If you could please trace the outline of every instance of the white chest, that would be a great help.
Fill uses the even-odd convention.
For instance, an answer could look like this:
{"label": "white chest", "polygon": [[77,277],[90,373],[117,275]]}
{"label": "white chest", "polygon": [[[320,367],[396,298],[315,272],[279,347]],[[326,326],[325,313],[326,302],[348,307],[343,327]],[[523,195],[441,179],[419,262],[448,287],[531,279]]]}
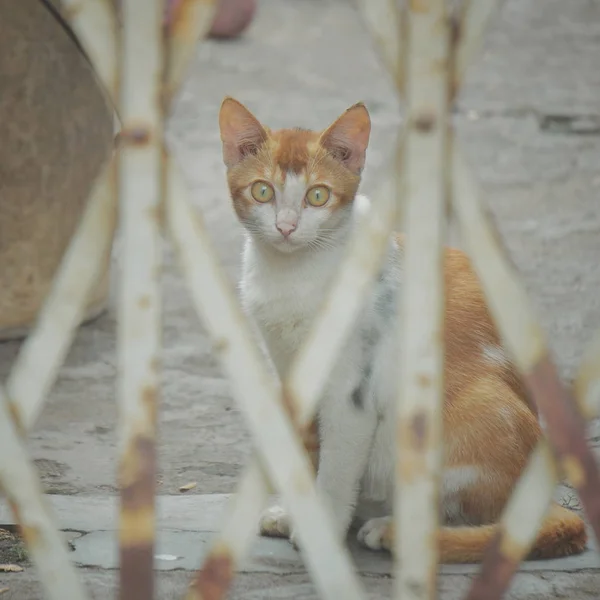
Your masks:
{"label": "white chest", "polygon": [[247,253],[245,257],[241,289],[242,300],[246,311],[252,316],[262,335],[270,355],[280,374],[285,371],[305,339],[328,290],[331,277],[325,264],[309,265],[295,264],[291,259],[288,268],[276,270],[263,264],[257,264],[252,255]]}

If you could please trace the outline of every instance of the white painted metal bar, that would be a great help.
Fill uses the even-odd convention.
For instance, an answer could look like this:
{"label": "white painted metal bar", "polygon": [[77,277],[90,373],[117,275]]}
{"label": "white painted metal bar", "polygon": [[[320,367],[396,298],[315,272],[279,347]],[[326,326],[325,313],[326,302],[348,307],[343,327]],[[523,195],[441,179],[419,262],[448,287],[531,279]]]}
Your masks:
{"label": "white painted metal bar", "polygon": [[362,586],[353,569],[347,550],[336,536],[317,494],[310,463],[281,402],[281,387],[269,373],[229,283],[220,269],[213,249],[199,216],[194,214],[187,200],[185,185],[172,161],[168,169],[167,219],[170,231],[182,263],[182,267],[196,307],[214,341],[214,345],[232,384],[233,392],[255,437],[256,446],[273,481],[279,490],[295,524],[307,564],[323,597],[331,600],[363,598]]}
{"label": "white painted metal bar", "polygon": [[61,13],[70,25],[93,65],[96,74],[112,101],[116,98],[118,87],[118,71],[116,47],[117,33],[117,23],[112,0],[60,0]]}
{"label": "white painted metal bar", "polygon": [[[398,206],[397,198],[402,196],[401,173],[396,169],[402,149],[402,140],[398,140],[398,148],[387,177],[372,199],[371,210],[353,232],[347,256],[311,331],[311,336],[300,350],[285,385],[292,403],[297,425],[302,428],[306,427],[313,416],[333,364],[353,324],[374,276],[385,254]],[[256,525],[269,495],[269,485],[258,458],[254,457],[244,475],[237,493],[228,509],[226,523],[223,530],[211,546],[217,553],[224,547],[230,548],[233,570],[240,565],[247,553],[256,533]]]}
{"label": "white painted metal bar", "polygon": [[40,312],[36,325],[22,346],[7,381],[7,392],[13,416],[25,431],[31,428],[39,414],[46,396],[67,353],[83,314],[89,294],[109,258],[116,221],[116,197],[113,184],[114,171],[112,165],[95,185],[77,230],[67,250],[56,275],[50,292]]}
{"label": "white painted metal bar", "polygon": [[401,533],[395,537],[395,597],[404,600],[427,600],[435,598],[438,553],[437,538],[439,507],[438,490],[443,458],[442,424],[444,353],[443,339],[444,313],[443,243],[445,235],[447,188],[447,140],[449,105],[449,28],[446,19],[444,0],[431,0],[427,2],[408,4],[406,62],[407,139],[404,164],[407,193],[405,259],[405,287],[400,299],[401,323],[400,333],[401,359],[397,413],[397,464],[394,514],[396,531]]}
{"label": "white painted metal bar", "polygon": [[25,445],[9,412],[8,402],[3,389],[0,386],[0,476],[0,481],[4,494],[10,503],[21,528],[31,558],[37,569],[41,581],[50,600],[85,600],[89,598],[79,579],[74,566],[69,559],[67,545],[57,527],[57,523],[49,504],[46,500],[36,471],[29,457]]}
{"label": "white painted metal bar", "polygon": [[118,326],[119,478],[121,497],[119,533],[121,557],[120,596],[123,600],[151,600],[154,592],[153,572],[155,521],[154,502],[156,469],[155,440],[161,334],[161,301],[159,287],[161,260],[161,217],[163,186],[162,170],[163,118],[160,94],[164,69],[164,55],[162,43],[163,5],[162,0],[122,0],[121,87],[119,108],[122,124],[119,158],[119,178],[118,183],[123,244],[118,310]]}

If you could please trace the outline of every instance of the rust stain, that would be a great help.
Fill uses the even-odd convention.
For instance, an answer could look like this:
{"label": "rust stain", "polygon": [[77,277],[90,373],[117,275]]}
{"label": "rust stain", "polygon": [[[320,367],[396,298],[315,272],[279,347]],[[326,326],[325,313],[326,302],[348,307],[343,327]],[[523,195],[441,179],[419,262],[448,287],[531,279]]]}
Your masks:
{"label": "rust stain", "polygon": [[150,305],[150,298],[148,295],[144,295],[138,299],[138,307],[141,309],[147,309]]}
{"label": "rust stain", "polygon": [[499,539],[499,550],[501,554],[509,559],[513,563],[519,563],[524,555],[526,554],[527,549],[525,548],[511,537],[506,530],[503,530]]}
{"label": "rust stain", "polygon": [[213,346],[216,353],[221,354],[225,353],[229,348],[229,341],[225,338],[217,338],[214,342]]}
{"label": "rust stain", "polygon": [[[120,600],[147,600],[154,597],[154,579],[153,574],[155,523],[154,505],[156,478],[155,480],[156,464],[155,445],[153,439],[142,435],[137,435],[132,437],[120,465],[119,477],[121,488],[121,503],[119,535],[121,564],[120,577]],[[146,390],[149,402],[155,393],[155,388],[149,387]]]}
{"label": "rust stain", "polygon": [[194,582],[191,584],[187,600],[219,600],[225,597],[225,595],[230,586],[233,579],[233,557],[229,548],[223,545],[219,545],[213,549],[205,561]]}
{"label": "rust stain", "polygon": [[151,359],[150,364],[150,368],[151,372],[156,373],[160,370],[160,362],[158,358],[155,357]]}
{"label": "rust stain", "polygon": [[401,480],[403,483],[410,484],[414,482],[420,475],[426,471],[426,465],[422,455],[411,451],[406,448],[402,448],[398,463],[398,469]]}
{"label": "rust stain", "polygon": [[20,436],[24,436],[26,433],[26,429],[22,420],[21,414],[18,407],[18,404],[15,399],[9,399],[8,404],[8,410],[11,417]]}
{"label": "rust stain", "polygon": [[417,385],[420,387],[425,389],[430,387],[432,384],[432,380],[430,376],[422,373],[417,374]]}
{"label": "rust stain", "polygon": [[167,25],[170,35],[187,38],[194,30],[190,26],[193,21],[193,17],[194,7],[200,4],[205,4],[209,7],[214,4],[215,0],[167,0],[167,9],[165,17],[165,24]]}
{"label": "rust stain", "polygon": [[413,120],[414,126],[417,130],[423,133],[428,133],[432,131],[435,127],[436,121],[435,115],[431,113],[424,112],[416,115]]}
{"label": "rust stain", "polygon": [[424,13],[428,12],[430,8],[428,0],[409,0],[409,9],[414,12]]}
{"label": "rust stain", "polygon": [[554,452],[563,468],[571,472],[567,474],[577,489],[582,503],[594,531],[596,539],[600,541],[600,473],[593,454],[586,441],[586,422],[578,411],[576,402],[560,381],[557,370],[549,356],[545,354],[524,378],[540,414],[546,419],[548,437]]}
{"label": "rust stain", "polygon": [[501,547],[502,541],[502,534],[500,531],[492,541],[486,551],[483,560],[480,572],[475,579],[467,595],[465,600],[500,600],[510,584],[511,579],[518,567],[519,562],[513,560],[507,555],[502,553]]}
{"label": "rust stain", "polygon": [[148,216],[151,221],[156,224],[162,225],[164,212],[162,208],[162,203],[157,207],[154,206],[148,209]]}
{"label": "rust stain", "polygon": [[39,546],[42,538],[42,535],[38,527],[22,524],[21,529],[21,534],[29,548]]}
{"label": "rust stain", "polygon": [[137,506],[132,509],[122,507],[120,515],[120,522],[119,539],[122,547],[142,547],[153,543],[154,537],[155,516],[153,506]]}
{"label": "rust stain", "polygon": [[158,397],[157,389],[155,385],[146,385],[142,390],[141,399],[142,397],[142,403],[151,423],[155,424],[157,420],[157,412],[158,408],[157,395]]}
{"label": "rust stain", "polygon": [[122,546],[120,550],[120,581],[119,596],[120,600],[149,600],[154,598],[154,577],[153,568],[154,554],[153,543],[143,545],[126,547]]}
{"label": "rust stain", "polygon": [[298,427],[298,418],[296,408],[297,403],[295,402],[294,395],[286,384],[283,384],[281,394],[282,404],[289,416],[291,420],[295,427]]}
{"label": "rust stain", "polygon": [[150,438],[138,434],[130,442],[122,458],[119,470],[119,484],[121,488],[121,495],[123,506],[130,509],[147,506],[153,503],[155,480],[155,468],[156,462],[154,441]]}
{"label": "rust stain", "polygon": [[462,28],[460,19],[456,15],[452,15],[448,17],[448,23],[450,34],[450,42],[451,48],[456,48],[461,40],[462,34]]}
{"label": "rust stain", "polygon": [[410,438],[412,447],[418,452],[424,452],[427,446],[428,431],[429,427],[428,418],[426,414],[422,412],[417,412],[412,418],[410,426],[411,434]]}
{"label": "rust stain", "polygon": [[120,145],[137,146],[144,146],[149,144],[151,139],[151,132],[147,127],[141,126],[130,126],[129,128],[123,129],[119,132],[118,139]]}
{"label": "rust stain", "polygon": [[569,481],[574,487],[579,488],[585,483],[585,471],[577,457],[572,455],[568,455],[561,458],[561,466],[565,474]]}

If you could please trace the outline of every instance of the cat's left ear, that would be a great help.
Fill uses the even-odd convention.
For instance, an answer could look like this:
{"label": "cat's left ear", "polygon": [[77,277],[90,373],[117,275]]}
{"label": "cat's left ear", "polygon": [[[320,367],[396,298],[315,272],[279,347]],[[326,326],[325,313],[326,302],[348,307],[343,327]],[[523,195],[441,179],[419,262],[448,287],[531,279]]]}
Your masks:
{"label": "cat's left ear", "polygon": [[370,117],[367,109],[363,103],[357,103],[348,109],[330,126],[323,132],[320,138],[320,144],[349,169],[357,174],[361,172],[364,166],[371,127]]}

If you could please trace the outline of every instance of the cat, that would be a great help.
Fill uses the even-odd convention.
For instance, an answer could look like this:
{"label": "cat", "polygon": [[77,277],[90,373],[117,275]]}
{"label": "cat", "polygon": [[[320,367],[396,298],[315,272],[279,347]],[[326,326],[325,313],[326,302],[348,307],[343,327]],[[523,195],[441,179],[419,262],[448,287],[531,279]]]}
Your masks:
{"label": "cat", "polygon": [[[233,207],[246,233],[240,291],[243,307],[258,330],[260,341],[279,376],[284,378],[317,313],[342,260],[353,226],[369,207],[369,200],[358,192],[370,136],[370,116],[364,104],[354,104],[322,132],[297,128],[272,130],[261,124],[244,105],[227,96],[220,109],[219,124],[228,185]],[[496,533],[498,519],[530,454],[542,434],[535,409],[529,401],[522,380],[503,349],[467,255],[449,247],[445,250],[446,320],[445,338],[444,465],[441,482],[441,525],[438,542],[441,562],[480,562],[485,548]],[[392,236],[383,268],[330,376],[318,412],[318,459],[316,485],[341,539],[347,536],[359,499],[381,501],[390,515],[394,488],[396,374],[399,356],[397,298],[403,283],[403,241],[401,235]],[[587,539],[584,523],[575,513],[555,503],[548,511],[531,553],[531,558],[559,557],[584,551]],[[370,549],[392,551],[394,544],[393,518],[386,516],[368,520],[358,531],[359,542]],[[285,509],[275,504],[262,514],[260,534],[295,538]]]}

